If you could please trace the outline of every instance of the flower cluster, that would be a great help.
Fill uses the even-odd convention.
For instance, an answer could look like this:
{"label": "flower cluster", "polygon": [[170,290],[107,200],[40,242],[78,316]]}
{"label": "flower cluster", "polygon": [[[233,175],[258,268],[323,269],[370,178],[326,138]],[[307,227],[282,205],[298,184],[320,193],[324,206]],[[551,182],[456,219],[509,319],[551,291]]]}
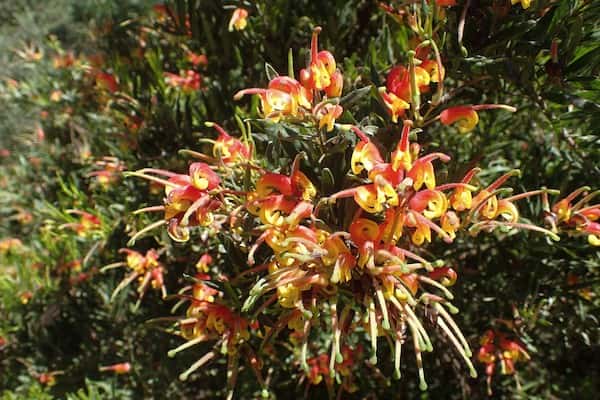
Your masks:
{"label": "flower cluster", "polygon": [[[529,229],[559,240],[557,234],[567,228],[588,233],[592,245],[598,239],[598,206],[585,206],[593,193],[571,206],[579,190],[546,211],[551,230],[522,221],[516,201],[539,195],[545,203],[552,190],[542,189],[513,195],[506,182],[520,172],[511,170],[488,185],[480,185],[477,168],[471,169],[457,182],[439,182],[438,162],[450,163],[450,157],[442,153],[423,153],[419,144],[410,139],[420,128],[438,120],[445,125],[456,125],[463,134],[473,129],[479,121],[478,111],[496,108],[514,111],[510,106],[492,104],[451,106],[436,112],[443,91],[444,67],[433,40],[424,41],[408,54],[408,66],[395,66],[389,73],[385,87],[378,90],[395,124],[401,122],[401,131],[390,151],[383,152],[375,134],[369,135],[358,126],[334,124],[343,111],[338,103],[343,79],[331,52],[318,50],[319,27],[313,32],[308,67],[300,71],[300,82],[292,76],[274,76],[266,88],[248,88],[237,93],[236,98],[255,93],[260,99],[263,116],[272,123],[283,121],[316,130],[337,130],[352,144],[345,155],[351,167],[332,194],[325,194],[309,170],[300,171],[305,155],[299,153],[289,167],[268,165],[254,153],[252,136],[244,130],[242,140],[235,138],[214,122],[205,123],[218,131],[210,155],[187,150],[181,152],[196,158],[185,174],[149,168],[129,173],[165,187],[164,204],[137,211],[164,211],[164,218],[134,234],[132,241],[154,228],[167,224],[170,237],[177,242],[188,242],[193,227],[212,228],[248,255],[246,265],[238,266],[236,276],[227,276],[224,268],[214,281],[209,274],[212,257],[205,255],[199,260],[193,283],[181,291],[178,306],[188,302],[187,312],[172,331],[187,341],[169,353],[173,355],[200,342],[215,341],[229,357],[230,386],[234,382],[238,359],[243,352],[260,380],[261,357],[269,354],[255,354],[250,343],[261,338],[261,349],[284,332],[310,383],[345,381],[354,356],[343,349],[356,348],[356,337],[369,340],[371,365],[377,364],[379,342],[390,344],[395,377],[400,379],[400,357],[408,338],[416,359],[421,389],[426,389],[422,353],[434,350],[428,327],[439,330],[475,376],[469,344],[451,315],[459,312],[452,303],[453,295],[448,288],[458,280],[458,272],[442,260],[429,261],[420,255],[424,246],[438,238],[451,245],[462,230],[476,236],[481,231]],[[505,370],[526,353],[501,336],[488,347],[490,356],[500,349]],[[182,380],[217,355],[211,350],[181,375]],[[315,331],[325,338],[330,354],[310,341]],[[421,114],[421,95],[435,91],[425,113]],[[307,139],[305,145],[328,149]],[[344,390],[351,391],[349,380]]]}
{"label": "flower cluster", "polygon": [[[211,285],[210,276],[205,273],[212,262],[212,257],[206,254],[201,257],[196,266],[197,272],[191,285],[184,288],[178,294],[181,299],[177,304],[174,309],[187,302],[189,303],[186,312],[185,317],[178,320],[176,329],[172,332],[185,339],[186,343],[170,351],[168,357],[173,357],[179,352],[197,344],[208,341],[216,341],[215,349],[221,344],[230,357],[237,357],[236,347],[250,338],[248,320],[231,310],[231,308],[216,300],[222,297],[222,293]],[[207,353],[202,357],[180,376],[180,380],[186,380],[189,375],[209,361],[216,355],[215,350]]]}
{"label": "flower cluster", "polygon": [[189,240],[189,226],[209,226],[213,221],[213,211],[220,207],[221,203],[217,196],[220,191],[220,178],[207,163],[197,162],[190,165],[188,174],[176,174],[168,171],[157,169],[144,169],[129,174],[142,177],[164,186],[165,198],[163,206],[157,206],[140,209],[136,213],[154,211],[164,211],[164,220],[150,226],[139,232],[132,240],[149,230],[165,223],[168,225],[168,233],[173,240],[183,242]]}
{"label": "flower cluster", "polygon": [[[600,204],[588,205],[589,201],[600,194],[600,191],[590,192],[590,187],[583,187],[574,191],[564,198],[556,202],[550,209],[548,206],[548,201],[545,197],[546,219],[553,232],[558,232],[559,229],[574,233],[587,235],[588,242],[594,246],[600,246],[600,223],[596,221],[600,220]],[[571,204],[580,196],[582,196],[575,204]]]}
{"label": "flower cluster", "polygon": [[180,73],[179,75],[177,74],[166,72],[164,73],[165,81],[169,86],[176,88],[181,88],[184,93],[191,93],[196,91],[200,89],[202,85],[202,76],[197,72],[193,70],[188,70]]}
{"label": "flower cluster", "polygon": [[352,370],[357,366],[363,351],[362,346],[353,349],[348,346],[344,346],[341,350],[342,358],[338,361],[331,358],[328,354],[324,353],[314,357],[309,358],[307,361],[309,368],[307,376],[308,381],[313,385],[319,385],[324,379],[330,391],[333,386],[333,378],[335,375],[336,370],[342,378],[342,388],[351,393],[357,389],[353,382]]}
{"label": "flower cluster", "polygon": [[262,112],[265,118],[277,122],[283,118],[295,121],[313,120],[318,122],[319,129],[325,127],[327,131],[333,130],[335,120],[341,116],[343,109],[338,103],[338,99],[341,95],[343,87],[343,76],[337,68],[334,56],[327,50],[318,51],[318,36],[322,28],[318,27],[313,31],[310,53],[310,60],[308,66],[300,71],[300,82],[292,76],[277,76],[271,79],[266,89],[258,88],[245,89],[235,94],[234,98],[239,99],[248,94],[257,94],[260,98]]}
{"label": "flower cluster", "polygon": [[153,249],[148,250],[145,255],[133,250],[124,248],[119,251],[127,256],[125,262],[118,262],[105,266],[102,271],[120,267],[125,267],[132,271],[119,284],[113,292],[112,296],[113,300],[119,292],[131,283],[137,279],[138,281],[138,304],[150,287],[160,290],[164,299],[167,294],[166,288],[164,282],[164,275],[165,271],[164,267],[158,260],[160,256],[159,252]]}
{"label": "flower cluster", "polygon": [[[448,158],[439,154],[417,158],[418,149],[407,141],[411,124],[407,121],[401,140],[389,163],[385,163],[379,151],[363,132],[354,127],[361,140],[352,153],[352,169],[355,174],[368,173],[371,183],[342,191],[321,200],[322,204],[330,204],[344,197],[354,196],[360,208],[371,214],[386,216],[382,225],[375,219],[361,216],[361,210],[343,231],[315,224],[319,216],[316,187],[299,168],[301,158],[297,157],[288,175],[256,169],[254,189],[243,194],[220,188],[221,204],[234,207],[237,211],[228,215],[231,228],[249,218],[262,233],[255,238],[248,254],[248,266],[255,266],[258,249],[265,243],[272,254],[261,259],[262,263],[247,272],[268,271],[253,287],[241,310],[247,313],[262,296],[274,291],[254,315],[258,315],[276,301],[284,311],[276,325],[280,329],[287,325],[291,332],[291,341],[301,343],[301,363],[308,372],[308,339],[315,316],[321,311],[331,315],[332,348],[331,359],[342,360],[342,332],[367,330],[372,349],[371,362],[376,363],[378,336],[384,336],[395,342],[395,371],[399,377],[401,346],[409,329],[420,370],[421,386],[426,387],[421,366],[421,351],[432,351],[432,342],[417,312],[437,315],[437,325],[448,337],[474,373],[468,344],[450,314],[457,311],[449,302],[453,297],[446,287],[456,281],[456,272],[440,263],[432,264],[398,243],[405,229],[411,232],[412,243],[419,245],[431,240],[431,229],[450,242],[461,223],[455,210],[479,209],[481,203],[491,202],[486,221],[507,213],[511,206],[496,207],[499,201],[492,192],[509,176],[487,188],[488,195],[477,195],[473,204],[471,193],[476,189],[468,184],[474,173],[468,174],[463,183],[443,186],[436,185],[432,162],[436,158]],[[206,327],[220,334],[228,327],[239,333],[231,324],[237,320],[233,311],[224,305],[215,302],[216,292],[205,282],[208,277],[200,273],[196,278],[187,315],[193,325],[202,324],[202,336],[192,335],[182,327],[178,334],[188,340],[184,347],[205,339]],[[215,174],[206,163],[201,171],[212,171],[207,175],[194,175],[199,163],[192,163],[189,176],[157,171],[170,179],[162,182],[170,190],[192,191],[197,196],[212,197],[207,193],[199,194],[199,189],[216,191],[220,183],[217,178],[207,179]],[[231,163],[233,153],[245,158],[245,152],[235,151],[241,144],[221,130],[214,147],[227,143],[225,155]],[[178,208],[177,226],[202,207],[191,206],[199,201],[195,196]],[[342,300],[361,306],[352,318],[347,304],[338,315],[337,302]],[[133,174],[157,181],[150,170],[142,170]],[[168,191],[163,209],[171,208],[174,200]],[[350,323],[353,318],[366,321],[366,326]],[[190,234],[173,236],[177,240],[187,240]],[[172,222],[175,214],[166,212],[165,219]],[[211,210],[219,214],[227,211],[216,207]],[[439,218],[444,229],[433,223]],[[209,317],[221,322],[215,326]],[[174,184],[185,185],[172,190]],[[204,178],[203,184],[193,183]],[[351,295],[342,294],[349,288]],[[242,201],[239,207],[231,203]],[[454,211],[447,209],[453,203]],[[443,192],[453,189],[450,195]]]}
{"label": "flower cluster", "polygon": [[528,361],[530,357],[522,343],[515,339],[511,339],[501,332],[493,330],[489,330],[484,333],[480,340],[481,346],[477,354],[478,361],[484,364],[487,378],[488,390],[488,394],[492,396],[491,387],[491,380],[496,370],[496,366],[499,362],[501,369],[501,374],[506,375],[511,375],[515,373],[515,363],[522,361]]}
{"label": "flower cluster", "polygon": [[67,214],[79,216],[79,222],[73,222],[64,224],[59,227],[59,229],[69,228],[74,230],[78,236],[85,237],[92,235],[100,230],[102,226],[102,223],[99,217],[90,213],[84,211],[78,210],[66,210]]}
{"label": "flower cluster", "polygon": [[120,177],[121,173],[125,168],[124,164],[116,157],[103,157],[102,159],[95,162],[95,166],[100,169],[88,173],[88,177],[94,178],[97,183],[102,189],[106,190],[116,183]]}

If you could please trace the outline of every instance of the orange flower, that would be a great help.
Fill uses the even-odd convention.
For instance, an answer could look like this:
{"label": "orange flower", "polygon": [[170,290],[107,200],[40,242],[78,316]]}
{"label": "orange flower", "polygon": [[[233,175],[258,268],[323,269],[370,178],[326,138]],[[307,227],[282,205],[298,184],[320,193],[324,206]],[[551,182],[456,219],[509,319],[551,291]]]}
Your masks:
{"label": "orange flower", "polygon": [[492,396],[491,385],[491,379],[495,372],[496,361],[499,360],[502,374],[513,374],[515,371],[515,363],[519,361],[527,361],[531,358],[522,344],[517,340],[508,339],[503,333],[493,330],[487,330],[480,340],[481,346],[478,352],[477,357],[478,361],[486,365],[486,370],[488,390],[488,394]]}
{"label": "orange flower", "polygon": [[53,59],[53,67],[57,69],[65,68],[69,68],[70,67],[75,63],[76,59],[74,54],[71,50],[69,52],[55,56]]}
{"label": "orange flower", "polygon": [[[491,343],[489,343],[481,346],[478,353],[478,360],[483,363],[487,364],[491,364],[495,363],[496,358],[495,354],[496,350],[495,346]],[[490,375],[493,374],[493,368],[486,369],[486,374]]]}
{"label": "orange flower", "polygon": [[420,219],[416,217],[416,213],[409,213],[405,223],[409,227],[415,228],[411,236],[411,239],[414,244],[419,246],[426,242],[431,242],[431,230],[430,226]]}
{"label": "orange flower", "polygon": [[195,277],[195,282],[191,287],[192,295],[195,300],[204,301],[212,303],[215,301],[215,296],[219,294],[220,292],[204,283],[204,281],[208,281],[210,278],[208,275],[199,273]]}
{"label": "orange flower", "polygon": [[457,273],[452,268],[448,267],[440,267],[435,269],[429,273],[429,277],[434,280],[439,281],[445,286],[450,286],[454,285],[457,279]]}
{"label": "orange flower", "polygon": [[511,5],[514,5],[520,3],[523,9],[525,9],[529,8],[531,4],[531,0],[511,0]]}
{"label": "orange flower", "polygon": [[435,174],[432,162],[432,160],[438,158],[445,162],[449,161],[450,157],[442,153],[432,153],[416,160],[407,174],[413,181],[414,190],[419,190],[424,183],[428,189],[433,190],[436,186]]}
{"label": "orange flower", "polygon": [[125,169],[125,167],[120,160],[114,157],[104,157],[100,160],[95,162],[95,166],[103,168],[97,171],[94,171],[88,174],[88,177],[95,177],[98,184],[105,190],[106,190],[118,180],[121,172]]}
{"label": "orange flower", "polygon": [[184,71],[179,75],[167,72],[164,72],[165,82],[172,87],[177,88],[182,88],[184,93],[191,93],[200,89],[202,85],[202,79],[201,75],[197,72],[192,70]]}
{"label": "orange flower", "polygon": [[278,76],[271,80],[268,85],[268,89],[273,90],[278,90],[289,94],[299,106],[310,110],[313,97],[311,91],[307,89],[295,79],[285,76]]}
{"label": "orange flower", "polygon": [[261,111],[265,118],[271,119],[274,122],[278,122],[282,117],[287,116],[297,117],[300,116],[297,100],[289,93],[276,89],[267,89],[253,88],[251,89],[245,89],[238,92],[234,95],[234,99],[238,100],[245,95],[250,94],[258,94],[261,101]]}
{"label": "orange flower", "polygon": [[310,62],[308,68],[300,70],[300,80],[303,86],[309,89],[316,90],[324,90],[329,97],[340,97],[343,86],[343,78],[336,66],[336,62],[334,56],[327,50],[318,51],[318,36],[321,31],[321,27],[316,27],[313,32],[311,43]]}
{"label": "orange flower", "polygon": [[343,108],[339,105],[328,103],[323,103],[316,106],[314,113],[319,121],[319,130],[326,126],[326,131],[328,132],[332,131],[334,126],[335,120],[341,116],[343,112]]}
{"label": "orange flower", "polygon": [[391,116],[392,122],[396,123],[398,122],[398,118],[404,116],[405,110],[410,109],[410,104],[395,94],[391,92],[387,92],[384,87],[379,88],[379,93],[383,100]]}
{"label": "orange flower", "polygon": [[412,155],[409,148],[409,137],[410,129],[412,126],[412,122],[407,120],[403,122],[403,128],[400,141],[399,141],[395,150],[391,155],[391,160],[393,170],[409,171],[412,166]]}
{"label": "orange flower", "polygon": [[456,123],[460,133],[466,133],[472,130],[477,125],[479,118],[477,111],[481,110],[502,109],[511,112],[515,112],[517,108],[502,104],[483,104],[479,105],[467,105],[451,107],[441,112],[440,116],[440,121],[445,125]]}
{"label": "orange flower", "polygon": [[196,66],[196,67],[200,65],[204,66],[208,64],[208,60],[206,55],[204,54],[197,54],[193,52],[190,51],[187,55],[187,59],[192,65]]}
{"label": "orange flower", "polygon": [[114,291],[111,298],[115,298],[118,293],[130,283],[137,278],[139,281],[138,291],[139,295],[139,300],[141,300],[150,286],[156,289],[160,289],[162,293],[163,299],[167,295],[163,277],[164,268],[158,260],[160,255],[153,249],[148,250],[145,255],[130,249],[123,248],[118,251],[126,254],[126,262],[111,264],[103,268],[103,271],[124,265],[132,271],[126,278],[124,278]]}
{"label": "orange flower", "polygon": [[19,298],[22,304],[28,304],[33,297],[33,293],[31,291],[27,290],[19,294]]}
{"label": "orange flower", "polygon": [[201,162],[192,163],[189,167],[189,175],[191,180],[191,184],[198,190],[211,190],[217,187],[220,183],[220,179],[218,175],[211,169],[209,165]]}
{"label": "orange flower", "polygon": [[392,208],[388,208],[390,209],[386,210],[384,221],[381,227],[381,239],[384,243],[388,244],[395,245],[398,240],[402,236],[404,227],[404,222],[406,217],[405,213],[399,210]]}
{"label": "orange flower", "polygon": [[[380,190],[374,185],[367,185],[363,186],[360,186],[354,189],[354,199],[359,206],[366,211],[372,213],[377,213],[383,211],[385,202],[385,191],[380,196]],[[395,203],[397,204],[397,194]]]}
{"label": "orange flower", "polygon": [[471,187],[468,186],[468,184],[474,176],[475,174],[479,172],[479,168],[474,168],[469,171],[461,181],[465,185],[458,185],[450,197],[450,203],[453,208],[457,211],[462,211],[470,209],[472,205],[472,198]]}
{"label": "orange flower", "polygon": [[238,139],[232,137],[218,124],[211,122],[207,122],[204,124],[208,127],[213,127],[220,133],[213,146],[213,152],[214,156],[219,156],[225,164],[230,164],[250,159],[250,150],[247,145],[243,143]]}
{"label": "orange flower", "polygon": [[238,31],[246,29],[247,23],[248,11],[243,8],[236,8],[233,13],[229,22],[228,29],[231,33],[234,29]]}
{"label": "orange flower", "polygon": [[[411,96],[410,77],[409,70],[405,67],[400,65],[391,69],[386,80],[386,87],[388,92],[392,93],[399,98],[407,102],[411,100]],[[415,66],[415,79],[419,92],[427,92],[431,79],[429,73],[423,67]]]}
{"label": "orange flower", "polygon": [[[209,226],[213,221],[213,211],[221,207],[221,201],[216,199],[216,194],[209,192],[220,187],[220,178],[207,164],[200,162],[190,164],[189,175],[177,174],[168,171],[157,169],[144,169],[128,174],[150,180],[164,186],[166,198],[163,206],[146,207],[136,212],[164,211],[164,219],[168,225],[167,231],[172,239],[179,242],[189,241],[189,226]],[[158,222],[149,226],[136,234],[131,240],[162,223]],[[151,175],[150,173],[166,177],[166,179]]]}
{"label": "orange flower", "polygon": [[351,128],[361,140],[356,146],[353,152],[351,160],[351,168],[353,173],[357,175],[361,173],[364,168],[367,172],[374,168],[374,166],[380,163],[383,163],[383,159],[377,148],[362,131],[355,127]]}
{"label": "orange flower", "polygon": [[460,133],[466,133],[470,131],[477,125],[479,118],[477,113],[472,106],[455,106],[457,107],[452,107],[445,110],[440,114],[440,121],[445,125],[449,125],[457,122],[457,126]]}
{"label": "orange flower", "polygon": [[282,174],[270,173],[266,173],[260,177],[256,185],[256,194],[261,198],[265,197],[272,194],[277,193],[285,195],[292,195],[292,183],[291,178]]}
{"label": "orange flower", "polygon": [[341,96],[343,88],[343,77],[340,71],[336,70],[330,77],[331,82],[329,86],[325,88],[325,92],[328,98],[339,97]]}
{"label": "orange flower", "polygon": [[436,4],[441,7],[447,7],[456,6],[457,4],[456,0],[435,0]]}
{"label": "orange flower", "polygon": [[60,228],[64,228],[68,227],[74,229],[78,235],[83,237],[94,232],[98,231],[101,227],[101,220],[96,216],[92,214],[82,211],[78,210],[67,210],[68,214],[80,215],[80,222],[74,223],[63,224]]}
{"label": "orange flower", "polygon": [[488,219],[493,219],[496,217],[498,210],[498,201],[497,197],[487,190],[481,190],[473,199],[473,204],[479,208],[479,214]]}
{"label": "orange flower", "polygon": [[61,375],[65,372],[61,371],[55,371],[53,372],[47,372],[41,373],[38,377],[38,382],[43,385],[50,387],[50,386],[54,386],[56,383],[56,377],[57,375]]}
{"label": "orange flower", "polygon": [[442,192],[435,190],[423,190],[418,192],[410,199],[409,204],[410,208],[415,211],[420,212],[428,219],[432,219],[441,217],[446,212],[448,204],[446,197]]}
{"label": "orange flower", "polygon": [[308,359],[307,362],[309,366],[308,374],[308,378],[311,384],[318,385],[323,379],[324,376],[327,381],[331,379],[329,371],[329,356],[326,354],[321,354],[320,356],[314,357]]}
{"label": "orange flower", "polygon": [[248,195],[247,210],[253,214],[258,216],[264,224],[293,229],[304,219],[312,215],[313,205],[310,201],[316,195],[316,189],[308,177],[298,170],[298,162],[294,161],[291,177],[274,173],[266,173],[261,176],[256,184],[256,190]]}
{"label": "orange flower", "polygon": [[322,257],[324,263],[329,266],[333,265],[334,267],[330,279],[332,283],[347,282],[351,279],[351,272],[356,264],[356,261],[350,250],[344,242],[339,236],[330,235],[323,244],[323,247],[328,253]]}
{"label": "orange flower", "polygon": [[588,241],[591,245],[596,246],[600,246],[600,223],[594,222],[590,222],[584,226],[584,232],[588,234]]}
{"label": "orange flower", "polygon": [[[430,77],[430,82],[438,83],[444,79],[445,74],[445,70],[443,65],[439,65],[436,60],[429,59],[422,62],[420,66],[422,68],[427,72]],[[449,0],[453,2],[455,0]],[[440,67],[441,66],[441,70]]]}
{"label": "orange flower", "polygon": [[452,211],[448,211],[441,217],[440,221],[441,227],[453,240],[456,236],[456,232],[460,226],[460,220],[456,213]]}
{"label": "orange flower", "polygon": [[363,218],[358,218],[352,222],[349,228],[350,237],[354,243],[359,249],[359,257],[357,262],[360,267],[373,263],[373,258],[374,246],[379,236],[379,228],[376,222]]}
{"label": "orange flower", "polygon": [[497,216],[501,216],[507,221],[513,223],[518,221],[519,217],[519,212],[516,206],[512,202],[502,199],[498,201],[498,206],[496,214]]}
{"label": "orange flower", "polygon": [[96,85],[107,90],[111,93],[116,92],[119,88],[119,86],[116,77],[112,74],[98,70],[95,74]]}
{"label": "orange flower", "polygon": [[196,264],[196,267],[197,271],[206,273],[209,269],[209,266],[212,264],[213,260],[211,255],[207,253],[204,253],[200,258]]}

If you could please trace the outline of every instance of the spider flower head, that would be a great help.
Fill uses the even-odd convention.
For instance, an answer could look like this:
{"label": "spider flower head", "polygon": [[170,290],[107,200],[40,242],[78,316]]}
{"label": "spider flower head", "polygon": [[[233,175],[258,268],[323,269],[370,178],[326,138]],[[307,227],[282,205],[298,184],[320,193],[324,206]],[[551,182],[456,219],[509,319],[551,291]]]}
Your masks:
{"label": "spider flower head", "polygon": [[275,122],[285,119],[300,121],[308,119],[316,121],[319,129],[325,127],[327,131],[332,131],[335,120],[343,113],[342,107],[328,101],[319,102],[324,95],[329,99],[340,97],[343,89],[343,76],[337,67],[334,56],[327,50],[318,51],[318,35],[322,28],[318,27],[314,30],[311,42],[310,59],[308,67],[300,71],[300,81],[288,76],[277,76],[271,79],[267,88],[252,88],[242,90],[235,94],[234,99],[238,100],[245,95],[250,95],[254,94],[259,96],[261,107],[261,112],[265,118]]}
{"label": "spider flower head", "polygon": [[138,232],[129,242],[133,242],[140,235],[158,226],[167,224],[169,236],[175,241],[182,242],[189,240],[189,228],[195,226],[210,226],[214,220],[214,211],[220,208],[222,204],[217,195],[220,189],[221,182],[219,177],[208,164],[201,162],[195,162],[189,165],[188,174],[178,174],[163,170],[150,168],[137,171],[127,174],[129,175],[141,177],[164,186],[164,205],[142,208],[135,213],[145,212],[164,211],[164,219]]}
{"label": "spider flower head", "polygon": [[[592,199],[600,194],[600,190],[589,193],[590,187],[581,187],[555,203],[550,210],[547,210],[547,215],[546,219],[551,225],[553,232],[556,232],[560,229],[575,234],[582,234],[587,235],[588,243],[594,246],[600,246],[600,224],[597,222],[600,218],[600,204],[589,204]],[[573,204],[573,203],[579,197],[581,198]]]}
{"label": "spider flower head", "polygon": [[226,165],[230,165],[245,161],[250,159],[250,148],[240,140],[231,136],[218,124],[211,122],[207,122],[204,124],[208,127],[214,127],[219,134],[213,145],[213,155],[220,158]]}
{"label": "spider flower head", "polygon": [[99,232],[102,228],[102,223],[99,217],[90,213],[79,210],[67,210],[66,212],[71,215],[79,216],[79,222],[68,223],[60,226],[61,229],[66,228],[71,228],[76,232],[78,236],[83,237],[87,237],[94,234]]}
{"label": "spider flower head", "polygon": [[517,339],[511,339],[503,333],[496,330],[489,329],[480,339],[481,345],[477,354],[477,360],[484,365],[487,378],[488,394],[492,396],[491,383],[493,376],[496,372],[496,366],[500,364],[500,373],[503,375],[513,375],[516,371],[515,363],[520,362],[525,362],[531,359],[523,344]]}
{"label": "spider flower head", "polygon": [[142,300],[146,292],[151,288],[161,291],[162,297],[166,297],[167,293],[164,281],[165,267],[158,261],[160,256],[156,250],[152,249],[143,254],[131,249],[122,248],[119,252],[126,255],[125,261],[112,264],[106,266],[101,270],[105,271],[113,268],[124,267],[129,270],[129,274],[122,280],[114,291],[111,298],[114,299],[119,292],[135,280],[138,282],[138,303]]}
{"label": "spider flower head", "polygon": [[124,164],[116,157],[103,157],[102,159],[95,162],[95,166],[99,168],[99,169],[88,174],[89,177],[93,177],[103,190],[107,190],[117,182],[120,177],[121,173],[125,168]]}
{"label": "spider flower head", "polygon": [[[230,358],[239,354],[234,350],[236,346],[248,340],[250,325],[247,320],[241,317],[225,305],[205,299],[206,291],[200,291],[196,285],[191,296],[183,296],[183,300],[189,302],[185,317],[181,318],[176,324],[175,334],[186,340],[182,345],[168,352],[169,357],[174,357],[179,352],[201,343],[208,342],[216,342],[215,346],[222,345]],[[195,371],[213,359],[217,353],[213,350],[203,356],[178,377],[182,380],[186,380]],[[195,297],[199,294],[203,297]]]}
{"label": "spider flower head", "polygon": [[165,82],[170,86],[174,88],[181,88],[184,93],[192,93],[199,90],[202,85],[202,76],[197,72],[193,70],[182,71],[179,75],[173,73],[165,72],[164,75]]}
{"label": "spider flower head", "polygon": [[311,90],[325,91],[328,97],[340,97],[343,86],[343,78],[341,73],[337,68],[335,58],[328,50],[318,51],[318,36],[321,31],[321,27],[316,27],[313,32],[310,51],[310,61],[308,67],[300,71],[300,79],[304,87]]}

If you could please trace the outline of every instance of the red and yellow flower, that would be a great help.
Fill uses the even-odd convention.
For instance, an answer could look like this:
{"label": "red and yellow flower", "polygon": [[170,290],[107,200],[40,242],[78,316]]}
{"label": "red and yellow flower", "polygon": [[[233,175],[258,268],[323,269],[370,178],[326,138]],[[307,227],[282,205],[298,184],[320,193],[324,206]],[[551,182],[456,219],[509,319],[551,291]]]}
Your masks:
{"label": "red and yellow flower", "polygon": [[248,11],[243,8],[236,8],[233,13],[229,22],[228,29],[231,33],[234,29],[238,31],[246,29],[247,23]]}
{"label": "red and yellow flower", "polygon": [[317,27],[313,33],[310,52],[311,56],[308,67],[300,71],[300,81],[288,76],[275,76],[269,83],[267,88],[252,88],[241,90],[234,95],[234,99],[238,100],[247,95],[258,95],[260,99],[262,116],[274,122],[279,122],[282,118],[300,121],[310,117],[318,123],[319,130],[325,126],[327,131],[333,130],[334,121],[342,115],[343,109],[339,104],[335,104],[328,100],[319,102],[323,94],[329,99],[341,96],[343,85],[343,76],[336,66],[335,59],[331,53],[325,50],[318,52],[318,35],[321,29]]}

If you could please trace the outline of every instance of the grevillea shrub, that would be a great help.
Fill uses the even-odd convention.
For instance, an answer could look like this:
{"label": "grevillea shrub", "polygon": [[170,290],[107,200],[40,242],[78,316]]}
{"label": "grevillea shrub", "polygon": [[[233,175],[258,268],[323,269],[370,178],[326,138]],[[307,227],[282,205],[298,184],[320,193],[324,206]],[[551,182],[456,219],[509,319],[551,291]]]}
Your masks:
{"label": "grevillea shrub", "polygon": [[1,198],[3,218],[9,221],[0,244],[2,310],[8,317],[0,325],[0,352],[6,398],[104,398],[263,398],[290,397],[319,398],[409,397],[460,398],[497,396],[593,398],[593,368],[582,365],[598,353],[598,278],[600,227],[598,148],[594,128],[599,121],[597,29],[600,12],[591,2],[464,2],[435,0],[419,2],[237,2],[177,1],[154,5],[135,14],[127,5],[95,23],[90,46],[68,48],[56,37],[19,45],[14,58],[23,66],[2,82],[0,93],[11,109],[27,111],[18,136],[2,138],[2,185],[11,191]]}
{"label": "grevillea shrub", "polygon": [[[339,122],[344,119],[343,77],[331,52],[318,49],[319,26],[313,32],[307,66],[295,78],[291,59],[288,76],[272,71],[267,87],[240,90],[233,98],[258,95],[260,119],[242,126],[241,138],[234,138],[215,122],[205,124],[219,131],[210,154],[186,150],[181,153],[199,159],[183,174],[148,167],[128,174],[164,186],[164,205],[145,207],[135,212],[160,212],[160,220],[136,233],[130,243],[150,230],[164,226],[173,242],[189,242],[196,231],[200,241],[215,236],[248,256],[238,265],[227,257],[204,256],[190,285],[178,293],[186,312],[171,328],[186,341],[168,354],[172,355],[208,340],[215,345],[179,377],[183,380],[220,354],[227,357],[228,397],[232,397],[240,361],[253,369],[266,397],[270,395],[262,371],[276,365],[273,353],[277,341],[286,341],[300,369],[313,385],[324,381],[330,393],[358,390],[354,375],[359,357],[377,367],[379,342],[384,343],[393,360],[393,377],[401,379],[400,365],[403,346],[415,355],[420,390],[427,390],[422,353],[435,350],[427,328],[441,330],[448,342],[444,349],[462,358],[472,378],[477,376],[469,345],[452,314],[458,314],[449,288],[458,280],[458,273],[441,259],[427,260],[420,255],[427,244],[439,238],[450,246],[463,230],[472,236],[492,231],[533,230],[558,242],[560,232],[585,235],[590,245],[600,245],[600,204],[588,204],[594,195],[581,196],[588,188],[579,189],[551,205],[548,197],[559,193],[546,188],[515,194],[507,182],[520,171],[509,171],[488,185],[475,185],[478,168],[470,169],[460,181],[438,182],[435,164],[452,162],[448,154],[422,152],[417,140],[421,130],[435,130],[437,124],[456,126],[459,135],[469,133],[479,122],[478,112],[492,110],[516,112],[513,106],[494,104],[441,106],[447,71],[438,48],[438,18],[433,9],[404,10],[413,30],[414,48],[406,53],[407,62],[393,67],[385,78],[386,86],[376,89],[393,125],[386,133],[365,119],[361,125]],[[530,357],[519,343],[500,337],[500,355],[493,354],[493,334],[487,334],[477,359],[487,365],[487,374],[492,376],[497,358],[502,364],[504,373],[514,372],[514,363]],[[296,150],[292,163],[267,163],[262,157],[254,128],[266,135],[283,130]],[[127,265],[133,271],[122,283],[141,277],[140,295],[151,285],[164,290],[162,267],[151,258],[128,252]],[[524,222],[520,214],[517,201],[540,195],[548,228]],[[378,144],[383,133],[394,145],[387,150]],[[335,172],[326,165],[335,154],[340,162]]]}

